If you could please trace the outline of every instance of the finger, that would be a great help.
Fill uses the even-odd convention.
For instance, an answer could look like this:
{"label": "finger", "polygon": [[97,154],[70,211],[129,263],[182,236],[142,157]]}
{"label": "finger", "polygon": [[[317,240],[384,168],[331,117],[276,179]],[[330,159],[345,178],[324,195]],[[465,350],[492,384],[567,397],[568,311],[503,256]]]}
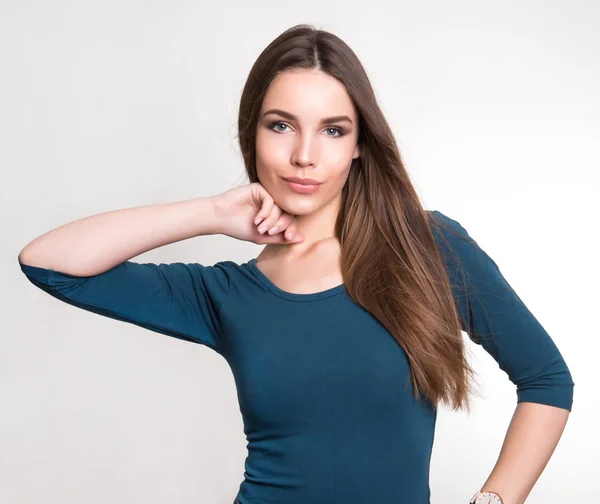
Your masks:
{"label": "finger", "polygon": [[[293,216],[286,212],[282,212],[278,219],[274,222],[268,233],[272,235],[276,232],[282,232],[288,228],[293,218]],[[278,231],[271,231],[276,228]]]}
{"label": "finger", "polygon": [[292,243],[298,243],[304,241],[305,238],[303,234],[302,233],[298,231],[299,232],[296,232],[292,240],[289,241]]}
{"label": "finger", "polygon": [[257,214],[254,221],[255,225],[257,225],[264,219],[269,215],[274,205],[274,201],[272,197],[265,192],[265,194],[260,211]]}
{"label": "finger", "polygon": [[296,234],[296,225],[295,221],[292,220],[287,226],[284,233],[284,238],[288,241],[292,241]]}
{"label": "finger", "polygon": [[284,232],[277,235],[277,236],[281,235],[282,240],[277,243],[288,243],[286,244],[295,243],[303,242],[305,238],[303,234],[297,230],[296,222],[293,217],[292,222],[288,225]]}
{"label": "finger", "polygon": [[[282,211],[277,205],[273,205],[270,213],[263,221],[258,228],[258,233],[262,234],[270,230],[274,227],[275,223],[279,218],[282,212]],[[277,232],[277,229],[272,233],[269,234],[273,234]]]}
{"label": "finger", "polygon": [[290,239],[287,238],[287,231],[286,229],[286,233],[282,233],[282,242],[287,244],[298,243],[302,242],[305,239],[303,234],[299,231],[294,233],[292,238]]}
{"label": "finger", "polygon": [[304,241],[304,236],[299,232],[297,232],[292,240],[288,240],[285,236],[285,233],[280,232],[272,236],[267,234],[261,236],[259,244],[289,244],[298,243]]}

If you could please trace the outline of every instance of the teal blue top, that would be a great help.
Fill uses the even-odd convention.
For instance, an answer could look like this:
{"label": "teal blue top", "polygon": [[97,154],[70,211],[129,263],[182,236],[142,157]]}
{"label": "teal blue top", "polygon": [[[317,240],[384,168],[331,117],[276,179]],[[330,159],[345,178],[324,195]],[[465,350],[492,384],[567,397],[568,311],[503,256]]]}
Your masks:
{"label": "teal blue top", "polygon": [[[416,401],[409,386],[409,368],[406,354],[388,331],[367,311],[350,299],[344,285],[309,294],[289,293],[277,287],[262,273],[254,259],[242,264],[226,260],[210,266],[195,263],[143,264],[127,261],[97,276],[77,277],[51,270],[21,264],[22,271],[32,283],[60,300],[82,309],[190,342],[202,344],[219,353],[230,366],[235,381],[248,449],[243,480],[236,495],[240,504],[399,504],[426,504],[430,502],[429,473],[436,418],[436,412],[427,401]],[[446,265],[464,332],[491,355],[516,387],[517,402],[534,402],[571,410],[574,382],[557,346],[507,282],[498,267],[458,222],[437,211],[426,212],[446,226],[441,233],[433,228],[437,244]]]}

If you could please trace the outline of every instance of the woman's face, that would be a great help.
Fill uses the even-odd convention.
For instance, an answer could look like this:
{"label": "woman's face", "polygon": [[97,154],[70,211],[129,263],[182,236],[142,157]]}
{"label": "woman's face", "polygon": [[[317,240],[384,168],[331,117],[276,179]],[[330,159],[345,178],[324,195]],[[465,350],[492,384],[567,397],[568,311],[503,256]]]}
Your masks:
{"label": "woman's face", "polygon": [[[344,86],[336,79],[318,70],[293,69],[279,74],[271,84],[263,101],[258,121],[256,140],[256,162],[259,181],[274,199],[276,204],[285,211],[294,215],[308,215],[340,198],[353,159],[360,155],[357,144],[358,130],[358,119],[352,102]],[[321,182],[316,191],[308,194],[295,191],[284,178],[288,177],[309,178]],[[279,113],[269,111],[276,108]],[[338,117],[347,116],[349,120]],[[337,116],[335,120],[327,119]]]}

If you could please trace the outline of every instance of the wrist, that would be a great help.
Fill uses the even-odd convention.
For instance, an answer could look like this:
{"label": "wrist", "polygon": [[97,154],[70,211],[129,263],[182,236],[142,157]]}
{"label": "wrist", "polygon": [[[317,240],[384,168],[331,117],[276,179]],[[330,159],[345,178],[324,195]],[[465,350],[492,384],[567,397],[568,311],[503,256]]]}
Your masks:
{"label": "wrist", "polygon": [[222,233],[219,224],[220,220],[218,217],[215,206],[215,202],[213,197],[199,197],[183,202],[190,205],[190,211],[188,213],[190,217],[190,226],[192,230],[191,235],[195,236],[212,235]]}
{"label": "wrist", "polygon": [[498,493],[487,489],[483,489],[477,491],[470,500],[468,504],[506,504]]}

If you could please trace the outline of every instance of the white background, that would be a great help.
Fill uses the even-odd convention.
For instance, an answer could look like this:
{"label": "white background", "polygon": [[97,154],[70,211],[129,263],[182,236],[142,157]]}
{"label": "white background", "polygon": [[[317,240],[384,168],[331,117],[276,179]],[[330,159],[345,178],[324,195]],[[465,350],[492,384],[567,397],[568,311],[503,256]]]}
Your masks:
{"label": "white background", "polygon": [[[598,257],[598,185],[600,125],[600,4],[595,1],[349,1],[256,2],[1,0],[0,7],[0,212],[1,226],[0,502],[13,504],[36,503],[204,503],[231,504],[242,480],[246,447],[233,379],[226,361],[209,349],[80,310],[56,300],[33,286],[18,268],[17,253],[32,239],[67,222],[104,211],[218,194],[247,181],[235,137],[240,92],[255,58],[280,32],[297,23],[309,23],[338,35],[350,45],[364,65],[398,141],[403,159],[426,208],[437,209],[460,222],[499,265],[504,275],[555,340],[576,382],[573,410],[560,444],[527,501],[533,503],[566,503],[596,496],[600,471],[598,423],[599,276]],[[440,410],[431,465],[432,503],[465,503],[486,479],[496,460],[517,400],[514,386],[484,350],[471,343],[472,358],[484,387],[472,415]],[[261,246],[220,236],[208,236],[177,243],[138,256],[135,261],[215,263],[220,260],[245,261],[259,254]]]}

